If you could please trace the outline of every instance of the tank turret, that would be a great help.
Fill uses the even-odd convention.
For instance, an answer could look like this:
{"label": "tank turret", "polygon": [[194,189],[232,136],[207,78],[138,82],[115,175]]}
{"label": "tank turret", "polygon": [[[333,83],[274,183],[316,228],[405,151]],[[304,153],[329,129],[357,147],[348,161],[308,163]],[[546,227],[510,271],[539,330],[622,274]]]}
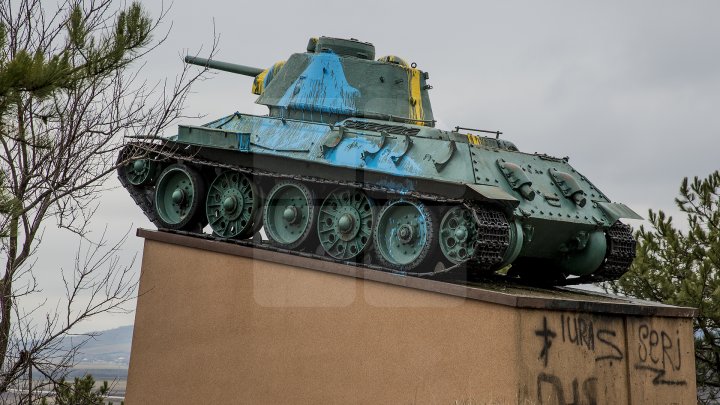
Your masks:
{"label": "tank turret", "polygon": [[349,117],[389,119],[414,123],[419,125],[434,126],[433,114],[428,93],[428,74],[416,68],[414,64],[409,65],[400,58],[392,56],[374,60],[376,50],[372,44],[355,40],[321,37],[310,40],[306,52],[293,54],[287,61],[265,70],[229,63],[188,56],[186,62],[221,70],[256,77],[252,92],[260,95],[256,102],[270,107],[270,116],[300,119],[318,122],[333,123]]}

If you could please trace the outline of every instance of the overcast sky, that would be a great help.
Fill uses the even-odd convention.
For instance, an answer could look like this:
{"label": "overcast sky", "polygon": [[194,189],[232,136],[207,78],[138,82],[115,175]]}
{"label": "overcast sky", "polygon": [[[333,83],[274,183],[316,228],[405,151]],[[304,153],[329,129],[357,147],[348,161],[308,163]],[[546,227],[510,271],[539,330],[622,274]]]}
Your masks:
{"label": "overcast sky", "polygon": [[[432,107],[440,128],[449,129],[457,125],[501,131],[523,151],[570,157],[570,162],[614,201],[624,202],[645,217],[649,207],[675,213],[673,201],[683,176],[705,176],[717,169],[720,128],[720,1],[506,1],[282,1],[258,2],[207,0],[183,1],[174,2],[163,29],[172,27],[168,40],[147,59],[144,75],[152,80],[174,75],[182,66],[181,55],[211,45],[214,26],[221,39],[217,59],[265,68],[295,52],[303,52],[310,36],[352,37],[375,44],[377,57],[391,53],[418,64],[418,68],[430,73]],[[251,78],[221,72],[196,85],[187,103],[187,114],[205,114],[205,119],[183,121],[196,125],[236,111],[265,114],[267,109],[254,103],[255,96],[250,94]],[[122,189],[105,193],[94,223],[99,232],[107,225],[114,239],[134,227],[154,228]],[[71,266],[76,241],[48,228],[38,264],[45,290],[53,302],[59,299],[57,265]],[[132,322],[132,315],[101,317],[83,326],[84,330],[100,330]],[[141,255],[142,241],[133,236],[125,245],[126,256]],[[156,16],[162,4],[158,1],[141,1]]]}

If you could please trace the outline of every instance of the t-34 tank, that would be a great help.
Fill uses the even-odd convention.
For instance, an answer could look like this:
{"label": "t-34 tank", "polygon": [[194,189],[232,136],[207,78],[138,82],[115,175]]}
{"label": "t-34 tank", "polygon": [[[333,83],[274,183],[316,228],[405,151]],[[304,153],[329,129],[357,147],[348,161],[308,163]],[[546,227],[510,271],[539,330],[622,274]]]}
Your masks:
{"label": "t-34 tank", "polygon": [[[146,215],[159,228],[225,239],[244,240],[260,248],[267,247],[413,275],[429,275],[454,271],[473,277],[511,266],[510,273],[534,280],[561,282],[571,275],[584,282],[615,279],[625,273],[635,256],[635,243],[629,227],[618,221],[622,218],[640,218],[624,204],[614,203],[563,158],[520,152],[514,144],[499,137],[499,133],[457,127],[451,131],[435,128],[429,96],[428,74],[392,55],[375,59],[374,45],[354,40],[323,37],[310,40],[306,52],[291,55],[288,60],[263,69],[187,56],[186,62],[253,77],[252,92],[259,95],[257,103],[270,107],[267,117],[236,112],[201,126],[179,125],[178,134],[165,139],[139,140],[129,143],[120,154],[119,178]],[[269,241],[257,236],[262,226]],[[202,233],[209,226],[213,236]]]}

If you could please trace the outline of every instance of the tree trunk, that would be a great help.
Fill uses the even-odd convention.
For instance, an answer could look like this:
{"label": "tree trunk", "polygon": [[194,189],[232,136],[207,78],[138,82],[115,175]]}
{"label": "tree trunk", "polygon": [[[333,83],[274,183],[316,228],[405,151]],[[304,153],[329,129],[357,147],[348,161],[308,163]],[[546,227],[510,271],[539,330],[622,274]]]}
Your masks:
{"label": "tree trunk", "polygon": [[[1,282],[0,291],[0,302],[2,310],[2,317],[0,321],[0,364],[4,366],[9,344],[13,293],[12,288],[12,284],[15,267],[15,257],[17,250],[18,228],[18,220],[17,215],[13,214],[9,228],[10,233],[5,274]],[[7,385],[5,382],[10,376],[4,375],[0,380],[1,393]]]}

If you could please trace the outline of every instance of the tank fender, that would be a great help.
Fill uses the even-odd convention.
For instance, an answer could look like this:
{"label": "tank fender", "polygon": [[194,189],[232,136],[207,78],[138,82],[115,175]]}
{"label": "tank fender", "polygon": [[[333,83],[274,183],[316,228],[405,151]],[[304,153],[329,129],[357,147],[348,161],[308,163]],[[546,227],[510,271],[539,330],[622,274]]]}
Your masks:
{"label": "tank fender", "polygon": [[636,213],[631,209],[624,204],[620,203],[602,202],[597,202],[598,207],[602,210],[609,220],[610,224],[614,224],[618,220],[622,218],[633,219],[637,219],[642,220],[644,218]]}
{"label": "tank fender", "polygon": [[514,208],[518,206],[520,202],[519,200],[501,188],[496,186],[466,183],[467,191],[467,196],[471,198],[474,197],[479,197],[483,200],[487,200],[499,202],[510,206]]}
{"label": "tank fender", "polygon": [[179,142],[225,149],[236,149],[245,152],[249,152],[250,144],[250,138],[251,134],[247,132],[232,131],[228,130],[200,126],[184,125],[179,125],[177,139]]}

